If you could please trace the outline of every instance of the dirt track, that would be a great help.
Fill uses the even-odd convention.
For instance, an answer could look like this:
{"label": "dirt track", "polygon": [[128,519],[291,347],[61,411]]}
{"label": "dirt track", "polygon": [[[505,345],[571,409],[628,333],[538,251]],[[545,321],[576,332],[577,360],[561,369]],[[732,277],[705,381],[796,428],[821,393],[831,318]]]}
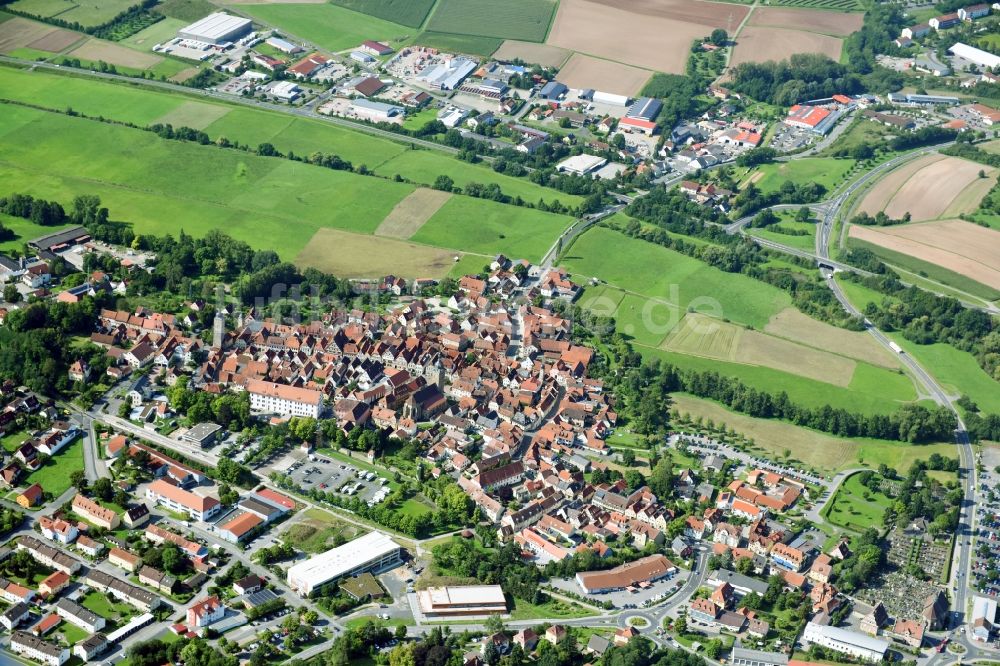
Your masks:
{"label": "dirt track", "polygon": [[996,289],[1000,289],[1000,232],[960,220],[946,220],[904,225],[874,229],[851,224],[849,236],[932,263]]}

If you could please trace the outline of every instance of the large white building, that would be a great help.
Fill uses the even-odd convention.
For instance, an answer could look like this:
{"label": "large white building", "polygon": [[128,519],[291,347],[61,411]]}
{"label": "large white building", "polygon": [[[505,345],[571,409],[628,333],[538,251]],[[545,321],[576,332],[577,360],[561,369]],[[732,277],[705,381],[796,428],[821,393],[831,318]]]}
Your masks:
{"label": "large white building", "polygon": [[287,574],[287,583],[292,590],[303,596],[307,596],[322,586],[343,578],[371,571],[379,571],[392,567],[400,562],[401,547],[386,534],[376,531],[365,535],[348,543],[315,556],[288,569]]}
{"label": "large white building", "polygon": [[995,55],[975,47],[959,42],[954,44],[949,51],[955,56],[973,63],[981,67],[992,68],[1000,66],[1000,56]]}
{"label": "large white building", "polygon": [[179,30],[178,37],[192,40],[209,44],[222,44],[234,41],[250,32],[252,27],[252,21],[246,18],[235,16],[222,12],[215,12]]}
{"label": "large white building", "polygon": [[970,630],[971,638],[981,642],[985,642],[989,640],[996,619],[998,606],[997,601],[986,597],[977,596],[974,600]]}
{"label": "large white building", "polygon": [[251,380],[247,382],[246,389],[250,395],[250,406],[253,411],[279,414],[285,416],[311,417],[316,418],[320,416],[323,400],[323,393],[317,390],[288,386],[260,380]]}
{"label": "large white building", "polygon": [[809,621],[802,636],[804,641],[867,661],[877,662],[882,660],[890,644],[888,640],[875,637],[855,631],[829,626],[820,625]]}
{"label": "large white building", "polygon": [[147,488],[146,497],[158,505],[163,505],[173,510],[186,513],[194,520],[206,521],[218,513],[222,507],[221,503],[213,497],[204,497],[178,487],[162,479],[158,479],[152,482]]}

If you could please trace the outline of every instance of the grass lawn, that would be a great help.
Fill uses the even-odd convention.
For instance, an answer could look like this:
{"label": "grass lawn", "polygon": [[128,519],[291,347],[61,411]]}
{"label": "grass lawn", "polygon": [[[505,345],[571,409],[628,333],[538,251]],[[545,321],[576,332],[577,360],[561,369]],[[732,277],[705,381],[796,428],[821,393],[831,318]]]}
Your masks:
{"label": "grass lawn", "polygon": [[812,252],[815,248],[816,226],[815,222],[799,222],[795,220],[796,211],[778,211],[780,222],[765,228],[747,228],[747,232],[751,235],[769,240],[792,247]]}
{"label": "grass lawn", "polygon": [[863,531],[869,527],[881,525],[884,512],[892,504],[892,500],[881,492],[873,492],[861,485],[859,474],[854,474],[846,479],[841,485],[832,499],[824,508],[824,515],[828,521],[836,525],[858,531]]}
{"label": "grass lawn", "polygon": [[356,47],[366,39],[370,39],[397,45],[414,34],[414,29],[397,23],[378,18],[328,3],[312,4],[294,4],[279,3],[269,4],[240,5],[240,9],[260,22],[276,27],[292,36],[304,39],[332,51],[342,51]]}
{"label": "grass lawn", "polygon": [[415,130],[420,129],[437,118],[437,110],[433,108],[425,108],[415,113],[407,114],[403,122],[403,126],[408,129]]}
{"label": "grass lawn", "polygon": [[152,52],[152,48],[155,44],[165,42],[175,37],[179,29],[184,27],[189,23],[179,19],[167,17],[117,43],[144,52]]}
{"label": "grass lawn", "polygon": [[459,261],[454,263],[452,267],[448,272],[448,276],[456,279],[468,274],[480,274],[484,267],[488,266],[490,262],[488,258],[478,255],[463,255]]}
{"label": "grass lawn", "polygon": [[556,5],[555,0],[506,0],[502,4],[484,0],[439,0],[428,22],[428,29],[439,32],[492,37],[540,42],[545,40]]}
{"label": "grass lawn", "polygon": [[471,181],[483,184],[494,182],[499,185],[504,194],[513,197],[519,196],[526,201],[533,204],[542,199],[549,203],[560,201],[564,206],[577,207],[582,201],[582,197],[563,193],[553,189],[537,185],[524,178],[517,178],[494,172],[489,166],[482,164],[469,164],[438,152],[423,150],[408,150],[378,165],[374,170],[377,174],[389,177],[398,174],[412,181],[431,186],[439,175],[445,175],[452,178],[456,186],[465,188]]}
{"label": "grass lawn", "polygon": [[71,486],[70,477],[73,471],[84,469],[83,439],[79,438],[54,456],[42,467],[28,476],[25,480],[26,484],[39,483],[46,492],[57,498]]}
{"label": "grass lawn", "polygon": [[834,152],[844,149],[850,150],[860,144],[873,145],[880,143],[884,137],[890,133],[889,129],[881,124],[869,119],[859,118],[853,121],[851,127],[840,136],[836,141],[821,152],[819,156],[831,156]]}
{"label": "grass lawn", "polygon": [[436,246],[469,251],[486,255],[493,255],[501,252],[511,257],[525,258],[531,261],[539,261],[567,226],[572,223],[572,217],[464,197],[452,197],[424,224],[410,240]]}
{"label": "grass lawn", "polygon": [[318,553],[326,551],[333,546],[338,535],[342,537],[342,542],[347,542],[361,535],[361,530],[355,526],[338,520],[332,515],[313,509],[306,511],[305,519],[290,526],[281,535],[282,540],[308,553]]}
{"label": "grass lawn", "polygon": [[85,639],[89,634],[83,629],[76,626],[71,623],[63,621],[59,626],[55,632],[61,634],[68,645],[74,645]]}
{"label": "grass lawn", "polygon": [[3,450],[9,453],[15,452],[20,445],[25,439],[29,438],[29,434],[27,430],[19,430],[0,437],[0,446],[2,446]]}
{"label": "grass lawn", "polygon": [[414,517],[434,512],[434,508],[425,503],[413,498],[409,498],[402,503],[397,509],[401,515],[414,516]]}
{"label": "grass lawn", "polygon": [[674,403],[679,412],[712,420],[717,424],[725,424],[740,433],[754,440],[754,446],[768,458],[782,459],[785,448],[792,452],[792,459],[821,472],[830,473],[863,465],[875,467],[883,463],[905,474],[915,460],[928,458],[933,452],[952,457],[956,454],[954,445],[949,443],[914,445],[883,440],[860,438],[841,438],[779,420],[757,418],[734,412],[718,403],[685,394],[673,394]]}
{"label": "grass lawn", "polygon": [[900,333],[893,333],[888,335],[895,341],[909,354],[919,361],[935,379],[941,383],[945,391],[949,393],[969,395],[982,411],[988,413],[1000,413],[1000,384],[988,376],[970,353],[962,351],[943,343],[920,345],[907,340]]}
{"label": "grass lawn", "polygon": [[134,613],[133,609],[126,604],[117,602],[111,599],[105,595],[97,592],[90,592],[84,598],[81,604],[86,608],[110,621],[118,618],[131,617]]}
{"label": "grass lawn", "polygon": [[869,303],[880,303],[887,298],[892,298],[851,280],[842,278],[838,276],[835,278],[847,297],[855,307],[863,312]]}
{"label": "grass lawn", "polygon": [[594,616],[598,614],[575,603],[565,602],[559,599],[549,598],[545,603],[538,605],[532,604],[519,599],[515,601],[515,606],[511,613],[511,620],[560,619],[568,619]]}
{"label": "grass lawn", "polygon": [[785,163],[778,163],[766,164],[759,167],[756,172],[762,174],[754,183],[762,192],[767,193],[777,191],[784,182],[788,181],[798,185],[813,183],[818,183],[824,186],[830,193],[844,182],[848,173],[856,162],[850,159],[818,158],[801,158]]}
{"label": "grass lawn", "polygon": [[598,226],[581,235],[563,255],[562,264],[582,282],[585,277],[596,276],[612,285],[637,294],[663,300],[686,311],[690,309],[762,329],[772,316],[790,304],[790,298],[784,291],[745,276],[724,272],[678,252]]}

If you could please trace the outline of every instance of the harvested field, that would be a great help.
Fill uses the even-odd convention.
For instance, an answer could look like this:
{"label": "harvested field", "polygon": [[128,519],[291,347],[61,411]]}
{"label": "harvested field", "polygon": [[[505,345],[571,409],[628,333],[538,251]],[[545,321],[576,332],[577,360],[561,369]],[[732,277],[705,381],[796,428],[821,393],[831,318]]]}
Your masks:
{"label": "harvested field", "polygon": [[732,4],[702,2],[698,0],[562,0],[547,40],[548,44],[576,50],[583,50],[588,54],[652,70],[683,74],[693,39],[705,37],[716,27],[731,28],[739,24],[749,12],[748,7]]}
{"label": "harvested field", "polygon": [[870,228],[851,224],[849,232],[850,236],[936,265],[996,289],[1000,289],[1000,232],[960,220],[944,220],[925,223],[902,225],[894,227]]}
{"label": "harvested field", "polygon": [[181,83],[195,76],[200,70],[194,67],[190,67],[182,70],[168,79],[173,82]]}
{"label": "harvested field", "polygon": [[317,231],[295,259],[295,264],[303,268],[310,267],[345,278],[380,277],[388,274],[409,278],[439,278],[445,276],[460,253],[404,241],[325,228]]}
{"label": "harvested field", "polygon": [[207,104],[195,101],[185,101],[178,107],[158,118],[154,122],[164,124],[170,124],[174,127],[188,127],[194,129],[203,130],[217,120],[231,111],[231,108],[220,104]]}
{"label": "harvested field", "polygon": [[849,331],[816,320],[793,308],[787,308],[772,317],[764,329],[766,333],[851,358],[894,369],[899,367],[898,359],[866,333]]}
{"label": "harvested field", "polygon": [[937,154],[929,154],[909,162],[891,172],[881,179],[869,190],[860,204],[858,210],[873,215],[885,209],[901,187],[917,172],[945,158]]}
{"label": "harvested field", "polygon": [[914,173],[896,192],[885,208],[885,213],[892,218],[900,218],[909,211],[913,221],[924,221],[941,218],[955,201],[959,209],[954,214],[973,211],[978,207],[979,199],[972,200],[963,191],[977,182],[980,169],[986,172],[988,185],[983,189],[982,184],[972,190],[978,192],[980,200],[996,180],[997,170],[974,162],[954,157],[946,157]]}
{"label": "harvested field", "polygon": [[60,29],[54,29],[28,45],[28,48],[54,53],[58,53],[64,50],[80,40],[84,36],[79,33],[70,30]]}
{"label": "harvested field", "polygon": [[577,53],[572,56],[559,73],[559,80],[571,88],[592,88],[606,92],[630,96],[637,95],[653,72],[612,61],[595,58]]}
{"label": "harvested field", "polygon": [[161,57],[128,48],[112,43],[91,38],[66,55],[83,60],[102,61],[118,66],[145,69],[153,67],[162,61]]}
{"label": "harvested field", "polygon": [[854,360],[802,345],[791,341],[696,314],[687,314],[681,324],[674,329],[661,344],[660,348],[669,351],[733,362],[767,367],[838,386],[846,387],[851,383],[856,367]]}
{"label": "harvested field", "polygon": [[983,199],[991,190],[996,183],[998,172],[994,170],[986,170],[987,178],[979,178],[977,173],[977,178],[958,193],[945,210],[941,217],[947,218],[958,217],[962,215],[975,212]]}
{"label": "harvested field", "polygon": [[564,63],[571,53],[565,49],[549,45],[515,40],[506,40],[492,56],[500,60],[511,60],[518,58],[526,62],[541,65],[547,67],[558,67]]}
{"label": "harvested field", "polygon": [[0,23],[0,53],[7,53],[16,49],[26,47],[30,44],[40,40],[49,34],[60,30],[47,25],[18,17]]}
{"label": "harvested field", "polygon": [[746,62],[760,62],[784,60],[797,53],[814,53],[828,56],[835,61],[839,60],[842,48],[842,42],[840,38],[798,30],[770,27],[746,26],[740,34],[732,55],[731,66]]}
{"label": "harvested field", "polygon": [[425,188],[418,188],[397,204],[375,231],[375,235],[405,239],[412,237],[444,204],[451,197],[451,193]]}
{"label": "harvested field", "polygon": [[235,5],[268,4],[322,4],[326,2],[326,0],[226,0],[226,4]]}
{"label": "harvested field", "polygon": [[851,14],[818,10],[768,7],[758,7],[751,15],[747,25],[773,27],[801,30],[820,34],[844,37],[861,28],[864,14]]}

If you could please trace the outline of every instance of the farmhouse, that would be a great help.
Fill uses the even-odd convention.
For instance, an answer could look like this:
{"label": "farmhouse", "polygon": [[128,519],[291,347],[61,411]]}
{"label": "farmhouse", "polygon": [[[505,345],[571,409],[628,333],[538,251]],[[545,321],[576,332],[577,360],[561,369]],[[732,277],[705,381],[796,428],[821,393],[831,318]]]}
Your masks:
{"label": "farmhouse", "polygon": [[507,614],[507,603],[500,585],[471,585],[469,586],[445,587],[431,588],[420,591],[417,595],[420,610],[428,618],[500,614]]}
{"label": "farmhouse", "polygon": [[334,548],[300,563],[295,564],[287,570],[287,583],[293,590],[303,596],[307,596],[322,586],[348,576],[352,576],[367,571],[379,571],[394,566],[400,562],[401,548],[387,535],[378,531],[372,532],[341,546]]}
{"label": "farmhouse", "polygon": [[261,380],[252,379],[247,382],[246,389],[250,395],[250,401],[251,409],[258,412],[273,413],[285,416],[294,416],[319,418],[323,400],[323,393],[317,390],[287,386]]}
{"label": "farmhouse", "polygon": [[220,45],[234,41],[250,32],[252,28],[252,20],[220,12],[215,12],[198,21],[180,29],[177,34],[179,38],[215,45]]}

